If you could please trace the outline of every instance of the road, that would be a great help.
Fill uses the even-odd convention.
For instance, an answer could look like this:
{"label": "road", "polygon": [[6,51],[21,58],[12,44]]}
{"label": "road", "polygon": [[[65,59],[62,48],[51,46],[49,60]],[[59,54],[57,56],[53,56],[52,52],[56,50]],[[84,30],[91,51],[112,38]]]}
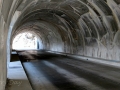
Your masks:
{"label": "road", "polygon": [[[53,56],[48,58],[41,58],[36,56],[40,56],[41,55],[37,53],[36,55],[34,54],[30,54],[30,53],[25,56],[26,54],[21,55],[20,57],[27,60],[30,57],[34,56],[34,58],[28,62],[23,62],[23,65],[27,74],[31,84],[33,88],[33,90],[120,90],[120,68],[118,68],[97,63],[88,61],[75,59],[61,56]],[[23,56],[26,57],[28,58],[23,58]],[[45,55],[43,55],[44,57],[45,57]],[[46,56],[47,57],[47,54]]]}

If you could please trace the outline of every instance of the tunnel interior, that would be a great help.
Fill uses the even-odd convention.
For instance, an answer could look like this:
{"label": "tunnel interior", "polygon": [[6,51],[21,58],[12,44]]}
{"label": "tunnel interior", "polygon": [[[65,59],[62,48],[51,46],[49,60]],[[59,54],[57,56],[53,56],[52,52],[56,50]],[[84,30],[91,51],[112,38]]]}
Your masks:
{"label": "tunnel interior", "polygon": [[[28,32],[34,34],[37,38],[41,46],[40,50],[70,54],[83,56],[87,57],[104,59],[109,60],[120,61],[120,9],[119,4],[120,6],[120,0],[8,0],[0,0],[0,54],[0,58],[1,62],[0,67],[0,71],[4,71],[0,75],[3,78],[0,80],[6,82],[6,77],[7,73],[6,70],[11,58],[12,47],[14,38],[19,34]],[[0,90],[5,87],[2,85],[0,88]]]}
{"label": "tunnel interior", "polygon": [[71,0],[73,1],[68,0],[62,1],[64,0],[58,1],[60,0],[48,0],[44,1],[38,0],[34,0],[36,1],[26,1],[21,2],[16,11],[13,17],[11,24],[12,29],[11,33],[11,37],[10,41],[12,42],[13,38],[18,34],[22,32],[30,32],[35,34],[42,40],[43,48],[44,50],[55,51],[65,53],[80,55],[93,57],[94,58],[99,58],[113,60],[120,60],[119,43],[119,13],[116,13],[120,10],[118,9],[119,5],[119,0],[109,0],[111,1],[105,0]]}

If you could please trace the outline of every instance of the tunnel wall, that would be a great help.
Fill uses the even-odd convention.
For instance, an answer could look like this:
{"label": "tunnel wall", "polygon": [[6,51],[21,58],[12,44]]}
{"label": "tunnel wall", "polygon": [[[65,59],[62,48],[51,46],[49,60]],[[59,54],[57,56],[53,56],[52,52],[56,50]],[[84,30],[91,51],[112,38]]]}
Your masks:
{"label": "tunnel wall", "polygon": [[68,0],[64,1],[52,0],[51,1],[47,0],[42,2],[40,1],[33,2],[29,2],[28,6],[24,7],[23,6],[23,11],[18,19],[17,23],[15,23],[13,34],[13,36],[14,36],[22,31],[31,31],[30,28],[34,28],[31,30],[35,32],[33,33],[39,33],[38,37],[39,36],[42,38],[44,49],[52,51],[55,51],[67,53],[80,55],[111,60],[120,60],[119,43],[119,1],[117,0],[88,0],[71,0],[73,1]]}
{"label": "tunnel wall", "polygon": [[119,61],[120,59],[120,12],[120,7],[119,9],[120,0],[0,0],[0,72],[0,90],[4,90],[4,87],[6,83],[6,74],[7,66],[6,61],[10,62],[10,57],[12,41],[16,35],[22,32],[31,32],[35,34],[40,38],[42,39],[43,45],[43,49],[54,51],[67,53],[93,57],[111,60],[115,60]]}

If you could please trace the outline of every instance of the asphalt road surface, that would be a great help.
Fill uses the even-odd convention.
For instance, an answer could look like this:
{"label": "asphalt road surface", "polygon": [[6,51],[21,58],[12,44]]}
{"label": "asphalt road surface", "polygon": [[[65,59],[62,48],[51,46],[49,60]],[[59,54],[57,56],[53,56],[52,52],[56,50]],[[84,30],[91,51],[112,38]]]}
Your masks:
{"label": "asphalt road surface", "polygon": [[[25,51],[19,53],[20,57],[25,60],[21,60],[23,61],[26,60],[23,64],[24,67],[31,84],[33,88],[33,90],[120,90],[120,69],[115,67],[103,65],[101,64],[88,61],[69,58],[68,57],[49,55],[51,54],[42,55],[45,57],[43,58],[40,57],[40,53],[36,53],[36,54],[32,52],[32,54],[27,52],[27,56],[25,53]],[[33,58],[29,60],[29,56],[30,57],[35,57]],[[52,56],[48,58],[48,55]],[[28,59],[29,61],[30,62],[26,62]],[[23,53],[25,54],[22,54]]]}

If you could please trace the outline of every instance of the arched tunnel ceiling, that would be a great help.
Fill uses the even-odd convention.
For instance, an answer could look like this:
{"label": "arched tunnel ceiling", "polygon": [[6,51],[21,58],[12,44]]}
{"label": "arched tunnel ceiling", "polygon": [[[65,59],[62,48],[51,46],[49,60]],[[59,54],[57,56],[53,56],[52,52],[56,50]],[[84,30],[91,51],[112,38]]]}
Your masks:
{"label": "arched tunnel ceiling", "polygon": [[[119,39],[120,39],[119,35],[120,33],[119,28],[120,30],[120,13],[119,15],[120,10],[119,3],[120,5],[120,0],[8,0],[3,0],[2,4],[3,2],[1,13],[3,17],[7,27],[9,28],[9,32],[7,33],[11,33],[11,43],[12,45],[12,41],[16,35],[22,32],[31,32],[35,34],[40,38],[42,39],[44,47],[43,49],[54,51],[81,55],[100,58],[109,59],[120,60],[119,54],[120,55],[119,49],[120,43]],[[5,8],[6,4],[7,5],[9,6]]]}
{"label": "arched tunnel ceiling", "polygon": [[3,81],[4,85],[0,84],[0,90],[4,90],[6,81],[6,73],[7,67],[6,62],[8,61],[9,63],[12,48],[11,48],[14,37],[20,33],[25,32],[30,32],[34,34],[39,38],[42,40],[43,48],[43,49],[53,51],[61,52],[70,54],[74,54],[104,59],[120,61],[120,0],[0,0],[0,71],[2,71],[2,73],[0,73],[0,79],[1,83]]}

